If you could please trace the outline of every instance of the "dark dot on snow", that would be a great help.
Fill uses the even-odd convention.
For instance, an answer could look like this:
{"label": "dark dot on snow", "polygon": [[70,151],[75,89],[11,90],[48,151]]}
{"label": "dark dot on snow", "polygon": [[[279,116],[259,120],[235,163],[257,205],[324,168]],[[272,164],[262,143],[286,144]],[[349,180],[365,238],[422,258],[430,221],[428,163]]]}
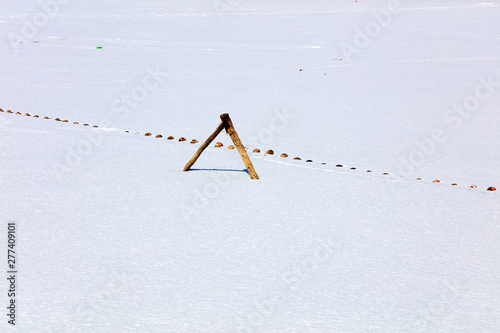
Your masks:
{"label": "dark dot on snow", "polygon": [[306,160],[306,162],[314,162],[311,160]]}
{"label": "dark dot on snow", "polygon": [[344,166],[339,164],[337,165],[335,166],[337,167],[342,167]]}
{"label": "dark dot on snow", "polygon": [[355,167],[351,167],[351,170],[356,170],[356,168]]}

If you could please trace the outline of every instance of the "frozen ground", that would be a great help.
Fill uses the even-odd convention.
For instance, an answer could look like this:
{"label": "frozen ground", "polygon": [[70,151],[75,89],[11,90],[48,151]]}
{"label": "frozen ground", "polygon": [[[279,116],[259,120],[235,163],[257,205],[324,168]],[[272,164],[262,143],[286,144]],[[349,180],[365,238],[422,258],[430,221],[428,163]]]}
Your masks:
{"label": "frozen ground", "polygon": [[[18,240],[17,326],[9,325],[4,313],[0,331],[29,332],[497,332],[500,328],[499,194],[486,188],[500,185],[500,123],[497,110],[500,102],[500,1],[402,1],[396,5],[383,1],[198,1],[124,1],[58,2],[44,9],[37,1],[11,2],[0,7],[1,55],[0,107],[23,115],[0,113],[0,139],[2,246],[6,247],[7,222],[16,221]],[[194,138],[203,141],[219,123],[219,114],[228,112],[247,148],[274,149],[276,155],[249,154],[261,180],[250,180],[236,151],[226,149],[231,140],[221,133],[222,148],[209,147],[189,173],[180,171],[199,146],[188,142]],[[0,303],[7,305],[7,280],[2,278]]]}

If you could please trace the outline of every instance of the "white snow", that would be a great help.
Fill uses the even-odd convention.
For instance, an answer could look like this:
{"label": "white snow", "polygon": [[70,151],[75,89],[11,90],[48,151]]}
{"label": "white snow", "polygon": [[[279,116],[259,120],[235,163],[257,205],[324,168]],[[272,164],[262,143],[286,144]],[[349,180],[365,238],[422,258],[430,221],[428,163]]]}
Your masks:
{"label": "white snow", "polygon": [[[385,1],[193,1],[44,1],[13,1],[0,7],[1,55],[0,107],[22,115],[0,112],[1,216],[0,247],[7,252],[7,222],[17,222],[17,267],[16,326],[7,323],[7,257],[0,265],[5,277],[0,280],[1,332],[497,332],[500,328],[500,194],[486,188],[500,185],[500,123],[498,115],[500,99],[500,1]],[[224,148],[208,147],[189,173],[181,170],[200,145],[188,143],[195,138],[203,142],[219,124],[221,113],[229,113],[260,178],[251,180],[237,151],[226,149],[232,140],[223,133],[215,140],[224,143]],[[275,155],[263,154],[273,148]]]}

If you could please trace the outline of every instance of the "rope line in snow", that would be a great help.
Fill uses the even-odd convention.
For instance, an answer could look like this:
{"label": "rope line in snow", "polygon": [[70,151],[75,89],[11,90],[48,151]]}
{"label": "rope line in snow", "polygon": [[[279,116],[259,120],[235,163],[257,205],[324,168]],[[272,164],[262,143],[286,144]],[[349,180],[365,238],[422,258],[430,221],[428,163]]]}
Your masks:
{"label": "rope line in snow", "polygon": [[[5,111],[0,108],[0,112],[42,119],[51,120],[51,118],[47,116],[42,117],[38,115],[32,115],[28,113],[14,112],[10,110]],[[98,128],[98,125],[92,125],[88,123],[84,123],[76,121],[73,121],[72,124],[77,125],[82,125],[86,127]],[[151,132],[147,132],[143,136],[150,137],[159,138],[163,138],[162,134],[153,135]],[[268,149],[262,156],[273,155],[276,153],[272,149]],[[66,119],[54,118],[54,122],[55,121],[63,123],[69,123],[70,121]],[[217,142],[213,147],[220,148],[224,146],[222,142]],[[261,150],[257,148],[252,150],[252,153],[257,154],[262,154]],[[493,186],[491,186],[485,190],[491,192],[498,190]],[[192,139],[189,144],[197,144],[200,142],[196,139]],[[180,142],[184,142],[188,140],[184,137],[181,137],[177,140]],[[288,158],[289,154],[283,153],[279,156],[282,158]],[[475,185],[469,185],[468,188],[471,189],[476,189],[479,187]],[[336,164],[335,167],[338,168],[344,168],[344,165],[340,164]],[[297,156],[292,160],[302,161],[303,159]],[[313,160],[309,159],[305,159],[305,163],[313,163]],[[441,181],[437,179],[433,179],[432,183],[441,183]],[[165,139],[170,140],[175,140],[174,136],[169,136]],[[383,172],[382,175],[384,176],[388,176],[391,174],[387,172]],[[235,149],[234,145],[230,145],[226,148],[231,149]],[[420,176],[414,180],[420,181],[424,181]],[[373,173],[373,170],[366,170],[365,173]],[[348,169],[351,170],[358,170],[355,166]],[[458,183],[451,183],[451,186],[458,186]],[[134,132],[135,135],[141,135],[141,132]],[[124,130],[125,133],[130,133],[130,130]],[[321,165],[327,165],[327,163],[321,163]]]}

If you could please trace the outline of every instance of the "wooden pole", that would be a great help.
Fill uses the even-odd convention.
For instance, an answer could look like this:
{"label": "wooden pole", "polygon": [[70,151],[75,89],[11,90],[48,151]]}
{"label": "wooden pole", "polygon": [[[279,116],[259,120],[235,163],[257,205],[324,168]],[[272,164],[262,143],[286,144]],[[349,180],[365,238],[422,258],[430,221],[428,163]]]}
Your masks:
{"label": "wooden pole", "polygon": [[191,167],[194,164],[201,154],[206,148],[217,136],[225,127],[223,122],[221,122],[217,128],[213,133],[200,147],[195,154],[191,159],[186,165],[183,170],[184,171],[188,171]]}
{"label": "wooden pole", "polygon": [[259,178],[237,133],[228,114],[227,113],[220,115],[221,122],[217,128],[212,134],[200,147],[195,154],[191,159],[186,165],[182,171],[188,171],[191,167],[197,160],[202,153],[208,146],[218,135],[224,128],[227,133],[231,138],[246,166],[251,179],[259,179]]}
{"label": "wooden pole", "polygon": [[224,127],[227,133],[231,138],[233,142],[241,156],[246,166],[251,179],[259,179],[259,178],[255,170],[239,137],[236,131],[228,114],[226,113],[220,116],[222,123],[221,123]]}

